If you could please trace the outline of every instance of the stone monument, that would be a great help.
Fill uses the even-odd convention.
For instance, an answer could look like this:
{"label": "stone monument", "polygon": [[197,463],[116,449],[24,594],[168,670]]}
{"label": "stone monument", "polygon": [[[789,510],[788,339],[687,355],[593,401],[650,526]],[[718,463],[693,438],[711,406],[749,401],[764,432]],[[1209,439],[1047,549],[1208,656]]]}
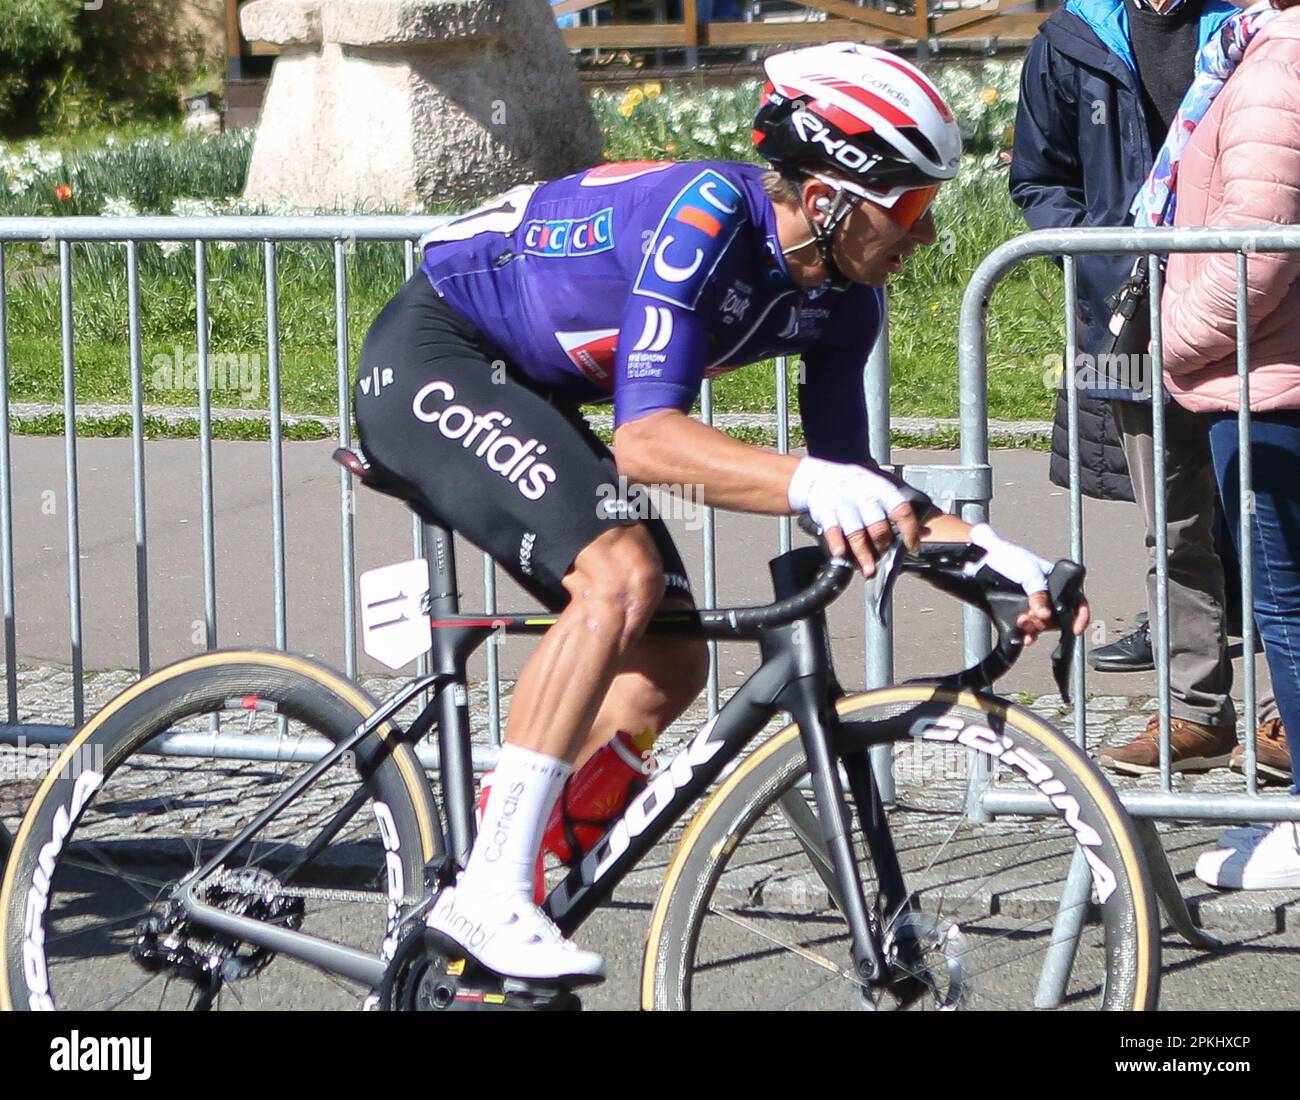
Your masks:
{"label": "stone monument", "polygon": [[244,197],[251,202],[279,202],[310,209],[404,209],[414,204],[489,196],[519,182],[561,176],[600,161],[603,140],[547,0],[255,0],[241,9],[242,31],[249,40],[272,42],[280,47],[263,108]]}

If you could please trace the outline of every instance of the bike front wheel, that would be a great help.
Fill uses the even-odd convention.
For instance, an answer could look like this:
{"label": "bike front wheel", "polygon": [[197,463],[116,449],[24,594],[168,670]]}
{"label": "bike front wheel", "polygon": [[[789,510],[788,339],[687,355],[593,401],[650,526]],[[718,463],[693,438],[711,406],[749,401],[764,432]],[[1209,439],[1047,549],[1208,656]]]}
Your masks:
{"label": "bike front wheel", "polygon": [[[348,737],[377,707],[359,687],[317,663],[290,654],[251,650],[211,652],[162,668],[114,698],[77,733],[38,789],[18,832],[0,891],[0,1008],[105,1010],[359,1008],[370,990],[282,953],[219,933],[184,915],[176,890],[272,806],[330,745]],[[387,724],[338,759],[222,860],[194,889],[205,904],[379,957],[395,940],[400,919],[424,897],[425,866],[442,852],[442,835],[430,790],[411,747]],[[153,741],[163,733],[173,740],[166,756]]]}
{"label": "bike front wheel", "polygon": [[[852,836],[865,896],[885,947],[887,963],[903,994],[859,980],[853,967],[848,930],[836,903],[837,883],[826,859],[798,726],[784,728],[743,761],[693,819],[668,870],[647,941],[642,994],[643,1008],[843,1009],[848,1008],[1014,1009],[1059,1007],[1142,1010],[1156,1007],[1159,972],[1158,910],[1131,821],[1098,769],[1071,741],[1031,712],[995,697],[916,684],[845,697],[837,704],[842,741],[890,741],[896,791],[886,816],[905,882],[906,904],[886,908],[859,824]],[[1037,800],[1035,815],[1000,815],[985,824],[972,821],[966,807],[996,786],[999,793]]]}

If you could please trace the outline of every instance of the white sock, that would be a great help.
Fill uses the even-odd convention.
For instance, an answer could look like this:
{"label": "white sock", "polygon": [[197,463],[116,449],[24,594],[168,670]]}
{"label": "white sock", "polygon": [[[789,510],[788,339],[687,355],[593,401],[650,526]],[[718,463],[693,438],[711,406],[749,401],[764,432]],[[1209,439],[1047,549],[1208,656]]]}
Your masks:
{"label": "white sock", "polygon": [[502,745],[479,831],[467,865],[458,884],[474,891],[521,894],[531,901],[537,860],[546,824],[572,768],[562,761],[506,742]]}

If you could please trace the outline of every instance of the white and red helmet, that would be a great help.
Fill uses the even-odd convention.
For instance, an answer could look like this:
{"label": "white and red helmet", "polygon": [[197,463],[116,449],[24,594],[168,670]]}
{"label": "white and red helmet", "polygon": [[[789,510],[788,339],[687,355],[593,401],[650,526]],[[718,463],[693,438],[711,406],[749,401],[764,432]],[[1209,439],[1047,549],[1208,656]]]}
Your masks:
{"label": "white and red helmet", "polygon": [[962,149],[961,133],[949,106],[934,83],[915,66],[886,51],[857,43],[839,42],[776,54],[766,61],[767,80],[753,130],[758,152],[779,170],[799,176],[826,170],[871,194],[863,197],[892,199],[909,190],[934,186],[957,175]]}

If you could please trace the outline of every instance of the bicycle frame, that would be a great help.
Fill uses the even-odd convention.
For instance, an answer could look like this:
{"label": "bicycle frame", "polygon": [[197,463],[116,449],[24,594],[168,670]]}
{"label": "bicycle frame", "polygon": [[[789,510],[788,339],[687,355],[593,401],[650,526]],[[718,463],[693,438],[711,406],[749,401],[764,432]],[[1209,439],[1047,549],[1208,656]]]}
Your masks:
{"label": "bicycle frame", "polygon": [[[571,935],[737,757],[778,712],[788,711],[801,730],[818,811],[816,824],[806,810],[798,826],[821,855],[820,867],[850,927],[854,964],[862,980],[878,979],[884,972],[879,934],[872,926],[851,842],[852,824],[836,765],[842,759],[887,903],[893,908],[906,904],[901,875],[865,750],[839,752],[834,701],[843,693],[835,679],[824,612],[819,611],[786,627],[758,630],[739,627],[734,611],[663,612],[653,619],[648,631],[688,637],[756,641],[763,658],[761,665],[724,706],[628,805],[597,843],[547,897],[544,906],[565,934]],[[195,887],[330,766],[424,689],[436,692],[405,735],[417,740],[437,721],[441,763],[440,782],[449,834],[448,858],[463,868],[475,838],[474,789],[466,682],[468,658],[492,633],[542,634],[556,618],[542,614],[475,616],[459,614],[451,534],[441,528],[426,526],[431,587],[429,601],[433,638],[430,674],[408,684],[308,770],[234,839],[181,885],[177,898],[193,922],[376,987],[384,976],[392,946],[377,957],[311,935],[268,924],[207,905],[195,896]],[[786,553],[770,562],[778,600],[804,590],[825,561],[821,549],[808,547]],[[355,798],[325,828],[325,833],[340,826],[339,815],[354,813],[359,803]],[[425,909],[434,896],[431,890],[397,925]],[[811,835],[819,822],[821,837]]]}

